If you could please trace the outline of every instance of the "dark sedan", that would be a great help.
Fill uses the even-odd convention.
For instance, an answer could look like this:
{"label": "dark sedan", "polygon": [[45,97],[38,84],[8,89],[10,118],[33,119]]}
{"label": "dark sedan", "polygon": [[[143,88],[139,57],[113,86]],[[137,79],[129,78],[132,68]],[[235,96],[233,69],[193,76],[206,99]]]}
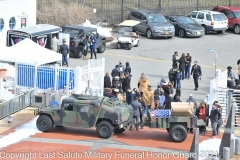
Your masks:
{"label": "dark sedan", "polygon": [[200,37],[204,35],[204,29],[203,27],[199,25],[194,21],[190,18],[185,16],[169,16],[167,17],[166,17],[169,21],[170,22],[174,25],[175,29],[175,34],[182,38],[185,37]]}

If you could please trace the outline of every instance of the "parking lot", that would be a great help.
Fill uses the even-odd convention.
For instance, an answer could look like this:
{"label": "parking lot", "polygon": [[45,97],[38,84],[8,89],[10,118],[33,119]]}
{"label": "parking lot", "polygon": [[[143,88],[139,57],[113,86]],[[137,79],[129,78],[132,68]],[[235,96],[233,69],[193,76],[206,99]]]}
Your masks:
{"label": "parking lot", "polygon": [[[130,50],[122,49],[115,49],[115,45],[108,46],[106,50],[103,54],[97,54],[98,58],[104,57],[106,60],[106,71],[111,71],[115,66],[120,59],[124,62],[129,61],[132,68],[132,75],[131,86],[132,88],[137,87],[137,83],[141,73],[145,73],[151,84],[153,89],[155,89],[157,84],[162,77],[168,79],[168,72],[171,67],[172,63],[172,56],[174,51],[178,51],[180,57],[181,53],[185,53],[190,52],[192,57],[192,61],[197,61],[202,68],[203,76],[199,84],[200,86],[198,91],[194,91],[194,84],[193,79],[187,80],[187,79],[182,81],[182,95],[181,99],[184,101],[187,99],[189,94],[193,94],[194,98],[199,102],[204,99],[206,94],[209,93],[209,83],[215,77],[214,69],[215,53],[213,52],[209,53],[208,51],[210,48],[216,51],[218,55],[217,58],[217,69],[221,69],[223,72],[230,64],[236,71],[237,67],[237,61],[240,57],[238,48],[239,42],[239,36],[231,31],[227,31],[226,33],[221,34],[211,33],[200,38],[180,38],[176,36],[171,39],[160,38],[152,39],[148,39],[144,36],[140,37],[139,47],[134,47]],[[70,59],[70,66],[81,65],[85,64],[88,62],[81,59]],[[117,33],[114,31],[113,36],[117,37]],[[237,79],[237,72],[235,72],[236,77]],[[87,55],[90,57],[90,54]]]}

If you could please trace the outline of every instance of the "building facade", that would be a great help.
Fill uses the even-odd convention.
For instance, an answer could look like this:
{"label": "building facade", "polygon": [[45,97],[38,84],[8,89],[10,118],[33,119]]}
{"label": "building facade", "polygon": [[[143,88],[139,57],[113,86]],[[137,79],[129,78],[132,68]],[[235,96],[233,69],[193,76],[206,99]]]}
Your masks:
{"label": "building facade", "polygon": [[8,30],[12,29],[16,29],[24,27],[36,25],[36,0],[0,0],[0,46],[6,46],[6,35]]}

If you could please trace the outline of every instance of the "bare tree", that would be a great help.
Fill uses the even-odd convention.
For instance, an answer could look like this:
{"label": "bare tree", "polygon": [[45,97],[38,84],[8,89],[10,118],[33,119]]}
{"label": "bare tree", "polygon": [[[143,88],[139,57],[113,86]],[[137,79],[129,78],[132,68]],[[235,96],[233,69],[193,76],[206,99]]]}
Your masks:
{"label": "bare tree", "polygon": [[77,24],[75,25],[82,24],[87,19],[89,19],[93,24],[97,22],[97,17],[96,15],[91,8],[85,6],[81,6],[78,2],[72,2],[67,4],[63,3],[59,0],[50,0],[53,2],[49,3],[44,3],[38,4],[42,7],[38,7],[37,14],[37,23],[40,24],[50,24],[54,25],[61,26],[72,24]]}

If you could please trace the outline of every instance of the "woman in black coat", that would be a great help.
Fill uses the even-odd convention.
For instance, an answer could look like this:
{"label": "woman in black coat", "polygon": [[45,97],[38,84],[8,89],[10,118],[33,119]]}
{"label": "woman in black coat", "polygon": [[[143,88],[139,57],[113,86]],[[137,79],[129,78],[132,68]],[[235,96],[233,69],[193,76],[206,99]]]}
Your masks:
{"label": "woman in black coat", "polygon": [[182,81],[184,79],[185,73],[184,75],[186,63],[186,57],[184,53],[182,53],[182,55],[180,59],[179,60],[179,70],[182,74]]}
{"label": "woman in black coat", "polygon": [[126,67],[124,73],[125,71],[125,75],[126,77],[126,73],[128,72],[130,76],[131,74],[131,68],[129,62],[126,62]]}

